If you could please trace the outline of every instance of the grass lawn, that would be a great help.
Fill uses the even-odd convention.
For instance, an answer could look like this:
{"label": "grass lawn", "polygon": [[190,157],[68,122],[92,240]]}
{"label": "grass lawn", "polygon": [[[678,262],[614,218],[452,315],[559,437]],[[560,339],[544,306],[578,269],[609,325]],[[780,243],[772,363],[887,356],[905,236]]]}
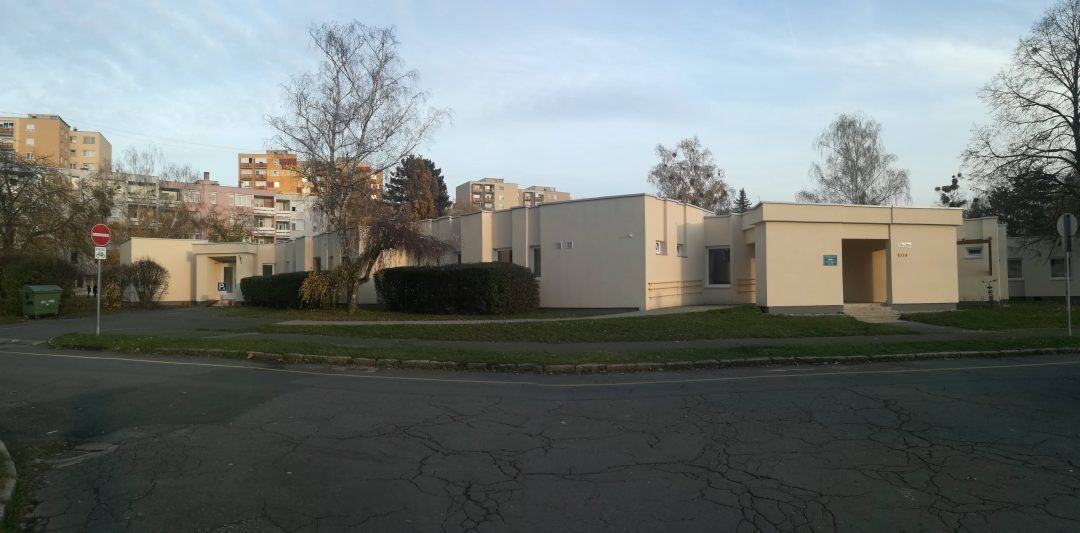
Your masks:
{"label": "grass lawn", "polygon": [[[963,305],[955,311],[903,314],[904,319],[930,324],[976,330],[998,330],[1044,328],[1065,328],[1065,310],[1063,302],[1015,302],[1004,306],[989,307],[985,305],[969,304]],[[1078,308],[1073,308],[1073,325],[1080,324],[1080,319],[1077,315]]]}
{"label": "grass lawn", "polygon": [[953,341],[919,341],[860,343],[856,344],[835,342],[809,345],[783,345],[705,349],[675,349],[646,352],[606,352],[560,353],[480,351],[428,348],[359,348],[312,342],[281,342],[276,340],[244,339],[219,339],[139,336],[104,334],[99,337],[89,334],[69,334],[54,339],[55,346],[79,349],[96,349],[135,354],[207,355],[206,349],[226,350],[211,355],[230,358],[245,358],[249,350],[279,354],[298,353],[310,355],[361,357],[373,359],[419,359],[465,363],[517,363],[562,364],[687,361],[757,357],[833,357],[888,354],[1043,348],[1080,347],[1080,337],[1032,337],[972,339]]}
{"label": "grass lawn", "polygon": [[337,326],[291,326],[269,325],[259,329],[264,332],[379,338],[476,341],[562,343],[575,342],[671,341],[728,338],[768,338],[842,336],[911,333],[902,327],[864,323],[845,316],[796,316],[768,315],[748,305],[719,310],[679,314],[603,319],[497,324],[430,324]]}
{"label": "grass lawn", "polygon": [[223,309],[222,313],[227,316],[264,319],[275,321],[302,320],[373,322],[389,321],[420,321],[475,320],[502,320],[532,318],[569,318],[617,313],[624,310],[611,309],[539,309],[532,313],[512,315],[469,315],[401,313],[386,310],[380,306],[365,305],[359,308],[356,313],[350,314],[344,309],[275,309],[255,307],[235,307]]}

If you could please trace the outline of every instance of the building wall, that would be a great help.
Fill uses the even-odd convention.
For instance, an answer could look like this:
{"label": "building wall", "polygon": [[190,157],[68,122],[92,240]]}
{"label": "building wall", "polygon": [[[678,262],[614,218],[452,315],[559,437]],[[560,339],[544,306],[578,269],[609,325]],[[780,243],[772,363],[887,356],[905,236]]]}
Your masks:
{"label": "building wall", "polygon": [[12,123],[10,142],[4,144],[11,146],[17,154],[25,158],[29,155],[33,160],[46,161],[51,165],[61,168],[71,168],[71,162],[69,156],[69,149],[71,128],[63,119],[55,115],[31,114],[24,117],[0,117],[0,123]]}
{"label": "building wall", "polygon": [[[995,300],[1006,300],[1010,298],[1009,284],[1007,279],[1008,269],[1008,239],[1005,225],[1000,223],[996,216],[966,220],[957,233],[957,260],[960,301],[987,301],[988,297],[987,284],[992,286]],[[981,253],[975,258],[968,251],[968,247],[977,248]],[[959,244],[960,241],[978,241],[989,239],[990,243],[981,243]]]}
{"label": "building wall", "polygon": [[[646,263],[645,289],[646,295],[646,309],[675,306],[700,304],[703,300],[705,278],[704,217],[708,212],[700,208],[673,201],[643,196],[645,235],[642,252]],[[656,253],[659,240],[660,253]]]}
{"label": "building wall", "polygon": [[[1062,276],[1053,276],[1051,260],[1064,260],[1065,255],[1060,238],[1053,241],[1048,241],[1021,237],[1009,238],[1008,255],[1009,259],[1018,259],[1021,263],[1021,277],[1010,279],[1010,297],[1016,298],[1047,299],[1064,299],[1066,290],[1066,278]],[[1073,252],[1072,261],[1073,279],[1071,283],[1071,291],[1074,297],[1080,295],[1080,263],[1080,256],[1076,253],[1080,248],[1080,235],[1073,237]]]}
{"label": "building wall", "polygon": [[557,191],[554,187],[536,185],[524,188],[500,178],[485,178],[477,180],[470,180],[455,187],[455,212],[462,213],[483,210],[501,210],[519,206],[534,207],[550,203],[571,200],[571,195],[566,192]]}
{"label": "building wall", "polygon": [[[958,276],[951,274],[957,272],[957,265],[955,245],[956,227],[962,222],[960,212],[956,210],[956,226],[945,226],[896,224],[891,228],[892,238],[890,265],[892,282],[891,305],[931,304],[955,304],[959,301]],[[909,248],[900,248],[898,243],[912,243]]]}
{"label": "building wall", "polygon": [[112,145],[100,132],[72,130],[69,137],[69,168],[93,171],[107,170],[111,169],[112,153]]}
{"label": "building wall", "polygon": [[196,267],[195,246],[208,242],[203,240],[140,238],[132,238],[119,245],[120,264],[129,264],[144,258],[150,258],[169,271],[169,287],[162,299],[164,303],[190,303],[195,301]]}

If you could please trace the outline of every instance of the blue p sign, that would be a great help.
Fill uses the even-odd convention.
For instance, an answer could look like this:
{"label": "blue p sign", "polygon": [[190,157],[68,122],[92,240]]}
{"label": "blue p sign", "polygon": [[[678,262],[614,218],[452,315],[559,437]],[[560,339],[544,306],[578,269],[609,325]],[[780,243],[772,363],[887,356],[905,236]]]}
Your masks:
{"label": "blue p sign", "polygon": [[217,288],[219,292],[226,292],[226,283],[224,282],[220,282],[217,284]]}

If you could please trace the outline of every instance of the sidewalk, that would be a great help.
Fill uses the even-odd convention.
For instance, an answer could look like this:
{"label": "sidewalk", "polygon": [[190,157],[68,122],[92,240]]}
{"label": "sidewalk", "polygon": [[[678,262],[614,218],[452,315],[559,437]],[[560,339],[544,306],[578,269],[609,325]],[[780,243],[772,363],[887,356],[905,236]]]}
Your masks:
{"label": "sidewalk", "polygon": [[319,320],[291,320],[275,323],[284,326],[363,326],[412,325],[451,325],[484,324],[526,323],[535,322],[552,322],[572,320],[599,320],[620,318],[654,316],[702,312],[730,308],[730,305],[701,305],[693,306],[663,308],[645,311],[632,311],[619,313],[571,317],[514,319],[438,320],[367,321],[359,321],[341,320],[337,321]]}

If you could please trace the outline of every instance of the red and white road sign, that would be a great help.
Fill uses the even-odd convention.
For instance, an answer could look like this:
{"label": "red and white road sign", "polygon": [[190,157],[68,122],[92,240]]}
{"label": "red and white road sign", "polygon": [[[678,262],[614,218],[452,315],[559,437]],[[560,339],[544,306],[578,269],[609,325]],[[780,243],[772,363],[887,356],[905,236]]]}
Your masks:
{"label": "red and white road sign", "polygon": [[104,246],[108,245],[111,239],[111,232],[107,226],[103,224],[97,224],[92,227],[90,236],[94,244],[98,246]]}

